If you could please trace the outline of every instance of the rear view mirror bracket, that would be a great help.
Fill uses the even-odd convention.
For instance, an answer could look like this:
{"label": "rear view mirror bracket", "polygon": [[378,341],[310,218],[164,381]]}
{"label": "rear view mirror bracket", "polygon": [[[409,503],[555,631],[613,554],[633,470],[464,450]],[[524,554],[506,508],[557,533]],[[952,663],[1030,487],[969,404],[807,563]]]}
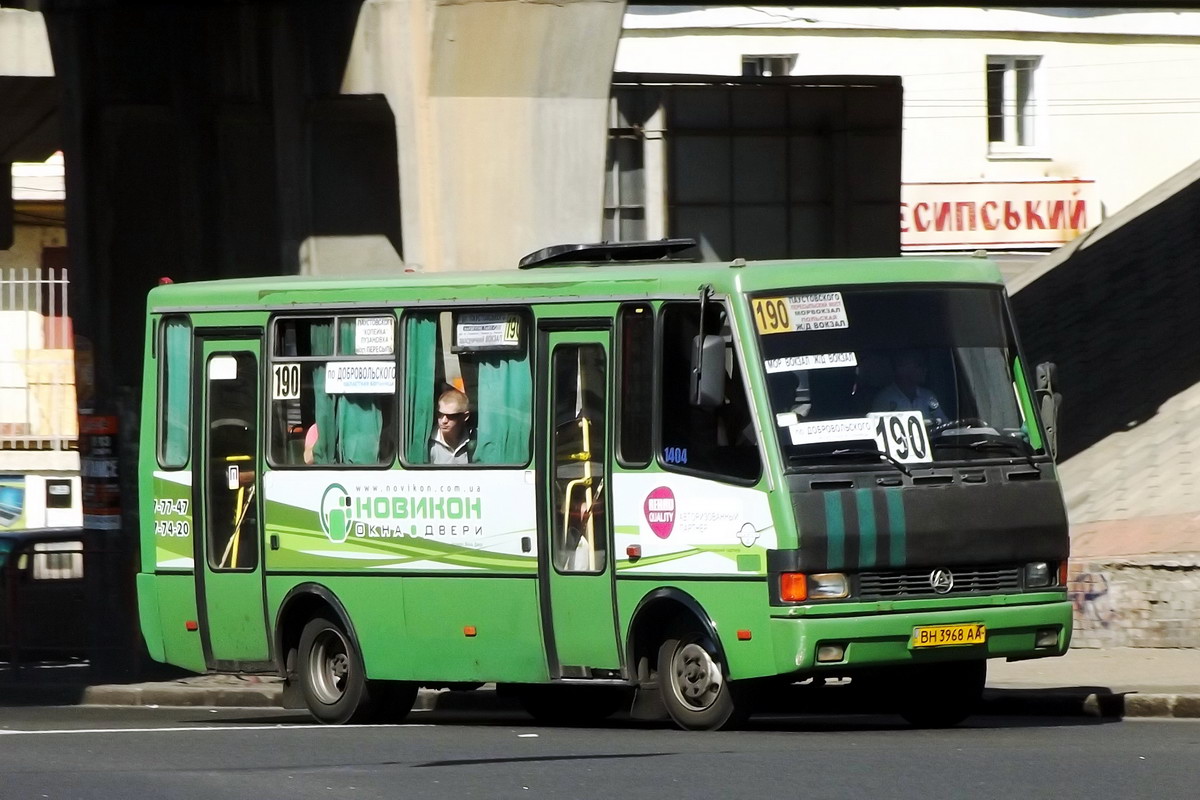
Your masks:
{"label": "rear view mirror bracket", "polygon": [[1052,458],[1057,459],[1058,417],[1063,395],[1057,391],[1057,366],[1052,362],[1042,362],[1035,367],[1035,394],[1037,398],[1043,427],[1046,435],[1046,447]]}
{"label": "rear view mirror bracket", "polygon": [[705,327],[708,304],[713,294],[712,285],[706,284],[700,287],[698,332],[693,340],[694,348],[690,370],[689,402],[693,406],[711,410],[719,407],[724,403],[725,386],[724,341],[720,335],[705,335]]}

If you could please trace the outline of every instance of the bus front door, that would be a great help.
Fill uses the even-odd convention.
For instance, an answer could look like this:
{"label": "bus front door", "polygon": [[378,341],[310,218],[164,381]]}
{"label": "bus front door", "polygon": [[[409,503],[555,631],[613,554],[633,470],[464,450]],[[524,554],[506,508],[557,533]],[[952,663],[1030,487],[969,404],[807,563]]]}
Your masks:
{"label": "bus front door", "polygon": [[558,678],[617,678],[621,664],[614,590],[614,566],[609,508],[609,414],[608,367],[609,331],[544,331],[541,362],[548,371],[547,413],[540,415],[542,436],[540,449],[543,507],[540,517],[542,595],[544,632],[551,675]]}
{"label": "bus front door", "polygon": [[203,331],[197,331],[198,392],[197,399],[199,451],[194,478],[200,500],[197,518],[196,553],[199,626],[206,663],[210,669],[229,670],[261,668],[269,662],[259,515],[260,502],[258,469],[261,456],[258,448],[261,404],[259,395],[261,334],[243,338],[206,338]]}

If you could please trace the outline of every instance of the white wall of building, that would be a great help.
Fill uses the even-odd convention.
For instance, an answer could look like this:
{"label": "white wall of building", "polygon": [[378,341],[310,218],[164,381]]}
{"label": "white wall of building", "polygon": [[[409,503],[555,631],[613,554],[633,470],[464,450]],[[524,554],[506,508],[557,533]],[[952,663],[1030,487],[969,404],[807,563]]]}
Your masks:
{"label": "white wall of building", "polygon": [[[1089,179],[1107,218],[1200,157],[1200,11],[1129,12],[1118,9],[1051,9],[1027,11],[997,9],[796,7],[710,8],[636,6],[627,10],[616,62],[617,71],[741,75],[743,55],[796,55],[792,75],[900,75],[905,91],[902,176],[905,183],[977,181],[990,182]],[[1036,76],[1040,102],[1036,145],[1020,156],[989,154],[986,69],[988,56],[1038,56]]]}
{"label": "white wall of building", "polygon": [[0,8],[0,75],[13,76],[54,76],[51,53],[43,17],[40,12],[9,8]]}
{"label": "white wall of building", "polygon": [[58,223],[53,223],[34,225],[17,222],[14,226],[14,243],[11,248],[0,250],[0,270],[29,270],[29,278],[34,278],[41,266],[43,249],[50,247],[66,247],[66,238],[65,229]]}

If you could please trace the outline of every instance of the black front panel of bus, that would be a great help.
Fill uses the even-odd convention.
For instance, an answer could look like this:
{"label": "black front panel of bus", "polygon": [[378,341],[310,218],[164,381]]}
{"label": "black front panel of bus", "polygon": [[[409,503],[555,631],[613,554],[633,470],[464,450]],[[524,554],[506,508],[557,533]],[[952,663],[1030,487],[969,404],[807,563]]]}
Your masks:
{"label": "black front panel of bus", "polygon": [[1068,521],[1059,485],[1050,469],[1024,465],[940,471],[936,474],[880,478],[880,473],[868,472],[788,476],[799,533],[799,550],[786,559],[790,569],[805,572],[853,572],[904,567],[929,568],[977,565],[1018,564],[1031,561],[1062,561],[1069,553]]}

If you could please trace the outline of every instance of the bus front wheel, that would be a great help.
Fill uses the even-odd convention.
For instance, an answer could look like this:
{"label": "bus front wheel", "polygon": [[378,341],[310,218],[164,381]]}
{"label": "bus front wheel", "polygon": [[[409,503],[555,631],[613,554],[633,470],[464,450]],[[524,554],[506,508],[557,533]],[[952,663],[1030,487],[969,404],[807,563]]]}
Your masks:
{"label": "bus front wheel", "polygon": [[339,623],[324,616],[316,616],[306,624],[301,633],[299,644],[299,679],[306,705],[316,719],[327,724],[341,724],[366,721],[374,715],[375,707],[369,691],[362,659],[354,643]]}
{"label": "bus front wheel", "polygon": [[686,634],[678,638],[669,638],[659,646],[657,676],[660,695],[671,718],[680,727],[686,730],[719,730],[739,724],[748,716],[746,699],[735,684],[727,680],[719,649],[707,637],[696,634]]}

